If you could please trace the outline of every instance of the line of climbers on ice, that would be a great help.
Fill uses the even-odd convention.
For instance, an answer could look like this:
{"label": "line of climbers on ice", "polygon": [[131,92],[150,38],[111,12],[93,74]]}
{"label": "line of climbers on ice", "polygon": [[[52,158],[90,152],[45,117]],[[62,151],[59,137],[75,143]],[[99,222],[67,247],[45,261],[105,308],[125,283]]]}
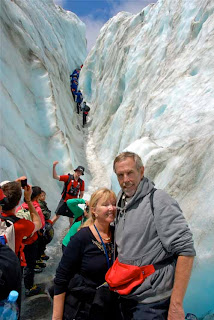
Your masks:
{"label": "line of climbers on ice", "polygon": [[[31,187],[24,176],[12,182],[3,182],[0,197],[0,263],[0,300],[6,299],[11,290],[16,290],[21,294],[21,281],[23,272],[25,288],[25,293],[27,297],[40,293],[40,288],[33,283],[37,264],[39,269],[45,268],[43,260],[50,258],[45,253],[45,246],[53,238],[53,226],[61,215],[69,217],[70,228],[62,243],[62,257],[57,269],[53,283],[48,290],[49,294],[53,299],[53,311],[52,320],[110,320],[137,320],[141,319],[152,320],[158,319],[168,320],[197,319],[193,314],[187,314],[185,319],[183,307],[183,300],[190,276],[195,252],[192,234],[177,202],[165,192],[154,187],[154,183],[144,176],[144,168],[141,158],[135,153],[126,151],[120,154],[114,160],[113,168],[118,180],[121,190],[117,198],[112,190],[105,188],[98,188],[91,196],[89,202],[84,199],[85,183],[81,177],[85,172],[85,168],[79,164],[72,174],[59,175],[55,169],[59,162],[54,160],[52,170],[53,178],[63,183],[63,190],[54,216],[50,221],[50,212],[45,201],[45,193],[38,186]],[[47,242],[43,239],[46,231],[45,222],[49,222],[49,226],[52,231]],[[22,188],[24,193],[24,202],[20,207],[19,202],[22,195]],[[11,253],[13,257],[12,267],[10,261]],[[84,208],[78,207],[82,204]]]}
{"label": "line of climbers on ice", "polygon": [[70,76],[70,86],[73,98],[76,103],[77,110],[77,114],[81,113],[79,112],[81,111],[83,115],[83,128],[86,123],[86,121],[90,108],[86,103],[85,100],[83,103],[83,96],[81,90],[78,90],[78,81],[81,69],[83,66],[82,64],[81,67],[74,70],[72,74]]}

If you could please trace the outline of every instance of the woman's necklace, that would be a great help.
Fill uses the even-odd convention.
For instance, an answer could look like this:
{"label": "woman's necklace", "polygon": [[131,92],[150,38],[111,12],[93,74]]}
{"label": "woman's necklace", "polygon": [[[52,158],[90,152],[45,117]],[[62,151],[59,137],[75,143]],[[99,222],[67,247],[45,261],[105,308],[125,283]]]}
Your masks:
{"label": "woman's necklace", "polygon": [[[106,238],[102,237],[103,240],[107,241],[111,240],[111,236]],[[94,223],[94,226],[98,234],[99,235],[97,227],[96,227]]]}
{"label": "woman's necklace", "polygon": [[102,237],[103,240],[108,241],[112,238],[110,237],[106,238]]}

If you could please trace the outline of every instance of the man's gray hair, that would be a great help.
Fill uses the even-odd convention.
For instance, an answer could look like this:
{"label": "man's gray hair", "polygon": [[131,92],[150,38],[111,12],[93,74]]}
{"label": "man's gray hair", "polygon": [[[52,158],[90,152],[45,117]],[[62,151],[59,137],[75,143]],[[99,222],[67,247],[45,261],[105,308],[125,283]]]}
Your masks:
{"label": "man's gray hair", "polygon": [[132,158],[134,161],[136,165],[136,169],[139,171],[143,165],[142,158],[141,160],[140,156],[133,152],[132,152],[126,151],[128,152],[123,152],[118,155],[115,159],[113,165],[113,169],[116,174],[115,168],[115,164],[118,162],[120,162],[126,160],[128,158]]}

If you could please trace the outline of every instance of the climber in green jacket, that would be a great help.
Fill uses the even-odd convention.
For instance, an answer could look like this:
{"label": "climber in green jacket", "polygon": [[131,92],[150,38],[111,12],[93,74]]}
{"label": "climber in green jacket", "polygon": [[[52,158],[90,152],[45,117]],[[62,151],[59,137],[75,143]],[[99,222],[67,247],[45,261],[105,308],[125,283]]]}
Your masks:
{"label": "climber in green jacket", "polygon": [[[81,198],[73,198],[75,199],[70,199],[66,202],[69,209],[73,212],[74,216],[74,221],[68,232],[64,238],[62,242],[62,250],[64,251],[67,246],[69,242],[71,237],[77,232],[81,225],[82,224],[88,219],[89,210],[88,201]],[[80,204],[85,204],[85,206],[84,210],[78,206]]]}

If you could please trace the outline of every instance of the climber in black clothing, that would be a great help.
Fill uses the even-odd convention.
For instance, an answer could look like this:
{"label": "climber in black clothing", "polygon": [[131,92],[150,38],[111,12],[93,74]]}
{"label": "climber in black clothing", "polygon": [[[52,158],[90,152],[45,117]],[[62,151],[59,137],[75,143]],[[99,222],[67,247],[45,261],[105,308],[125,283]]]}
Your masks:
{"label": "climber in black clothing", "polygon": [[86,103],[85,101],[83,104],[82,110],[83,112],[83,128],[86,123],[86,120],[89,110],[90,112],[90,108]]}

